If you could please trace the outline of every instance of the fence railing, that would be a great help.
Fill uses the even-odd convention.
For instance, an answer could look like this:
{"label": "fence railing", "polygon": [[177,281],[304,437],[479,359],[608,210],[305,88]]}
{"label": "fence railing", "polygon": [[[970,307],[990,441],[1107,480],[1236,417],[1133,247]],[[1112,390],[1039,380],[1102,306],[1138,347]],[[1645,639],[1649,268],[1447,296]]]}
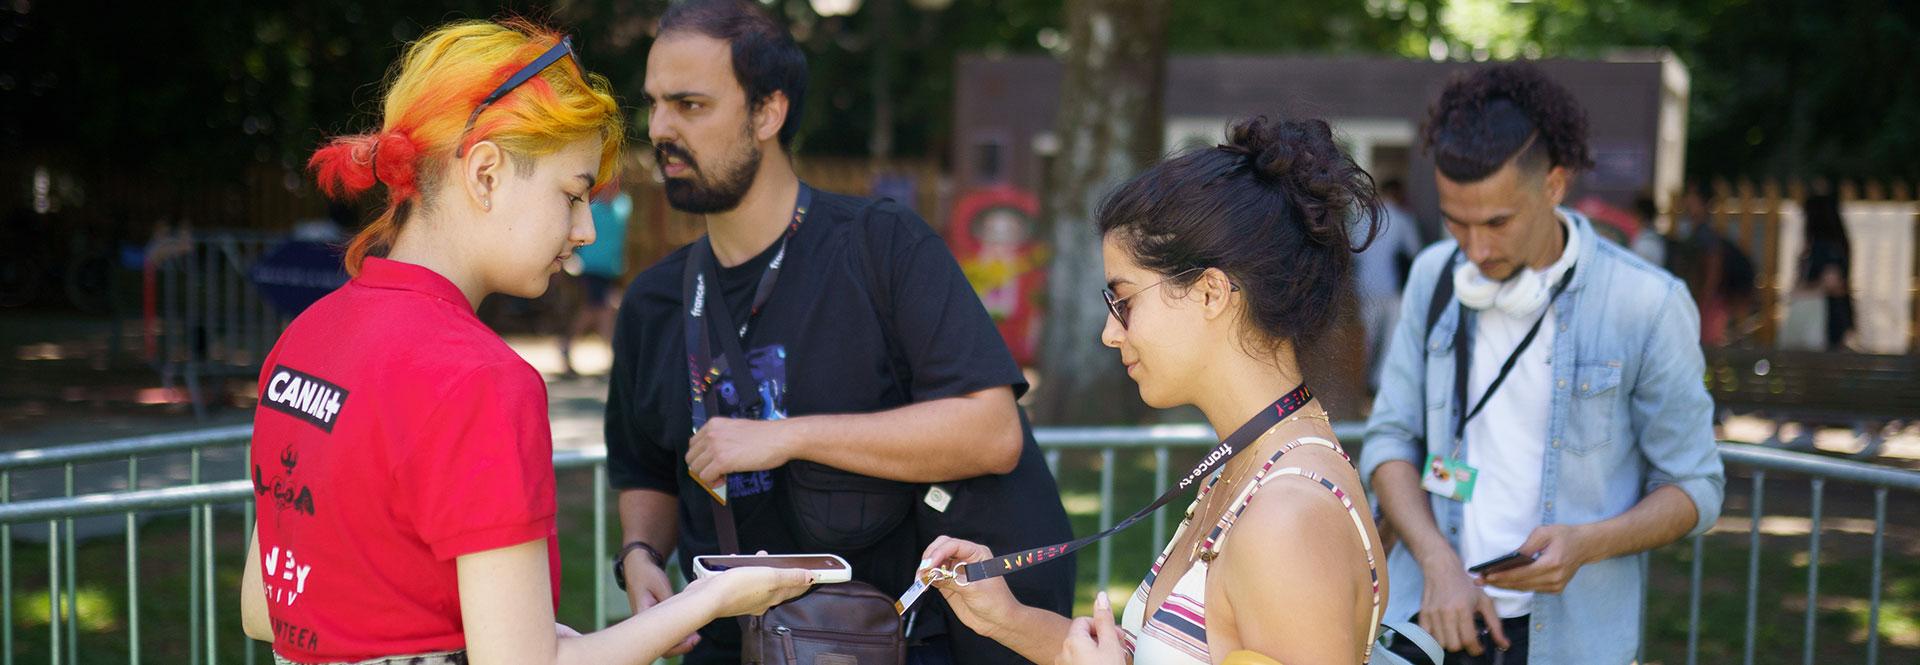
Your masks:
{"label": "fence railing", "polygon": [[[16,651],[12,530],[17,524],[46,523],[48,596],[46,611],[51,663],[79,662],[78,611],[73,521],[78,518],[121,515],[126,519],[127,651],[129,662],[141,663],[139,514],[166,511],[189,510],[188,596],[190,663],[219,663],[216,647],[217,597],[233,592],[215,583],[214,509],[239,504],[249,529],[253,522],[253,489],[248,479],[200,483],[197,459],[204,448],[243,443],[250,434],[249,425],[183,433],[131,438],[61,448],[0,454],[0,570],[0,665],[13,665]],[[1824,490],[1829,481],[1863,486],[1872,490],[1874,509],[1865,663],[1878,663],[1888,497],[1891,490],[1920,494],[1920,472],[1735,443],[1718,445],[1727,467],[1749,469],[1751,481],[1743,663],[1755,662],[1765,492],[1770,474],[1804,475],[1810,484],[1811,504],[1802,662],[1815,663]],[[1168,488],[1172,450],[1198,448],[1216,442],[1212,430],[1200,424],[1151,427],[1039,428],[1035,433],[1057,475],[1064,450],[1097,450],[1099,457],[1099,526],[1112,525],[1118,453],[1150,451],[1154,455],[1153,492]],[[139,456],[184,451],[195,456],[194,477],[184,486],[70,496],[75,464],[126,459],[130,489],[137,486]],[[611,552],[607,536],[608,489],[604,447],[556,451],[556,470],[592,469],[593,562],[606,561]],[[69,496],[12,502],[12,477],[25,468],[64,468]],[[1686,663],[1699,662],[1704,536],[1671,547],[1692,547]],[[594,628],[607,626],[608,589],[612,588],[606,565],[594,565]],[[1105,540],[1096,549],[1098,584],[1106,589],[1111,579],[1113,540]],[[1356,442],[1362,427],[1355,422],[1335,424],[1336,433],[1343,441]],[[1166,539],[1165,518],[1155,515],[1153,541],[1156,547]],[[247,648],[242,660],[255,663],[257,648]]]}
{"label": "fence railing", "polygon": [[248,274],[256,262],[288,237],[284,234],[238,231],[212,232],[183,232],[151,244],[143,274],[143,335],[146,358],[160,374],[165,388],[172,389],[176,381],[185,384],[197,417],[205,418],[205,407],[214,397],[206,394],[207,379],[236,374],[254,374],[290,319],[261,296]]}
{"label": "fence railing", "polygon": [[[200,577],[204,572],[211,581],[211,555],[203,571],[201,531],[206,529],[206,552],[211,552],[211,517],[213,505],[238,502],[252,495],[246,481],[201,485],[202,452],[207,448],[244,444],[252,437],[251,424],[0,453],[0,510],[37,514],[56,513],[46,517],[49,574],[48,619],[53,662],[60,663],[63,642],[67,653],[78,653],[77,550],[74,521],[78,517],[124,513],[128,568],[128,644],[132,662],[140,662],[139,585],[137,581],[140,512],[184,508],[190,510],[189,589],[189,615],[192,619],[192,662],[199,662],[200,611],[198,590],[207,585],[206,615],[211,616],[213,591]],[[16,523],[37,521],[41,518],[0,519],[0,626],[0,664],[13,665],[15,652],[14,617],[13,530]],[[190,456],[189,486],[139,492],[141,456],[184,452]],[[76,465],[119,460],[126,462],[125,487],[132,491],[75,497]],[[64,498],[13,503],[16,473],[54,466],[61,467]],[[251,502],[247,502],[247,524],[251,524]],[[207,620],[209,636],[214,622]]]}

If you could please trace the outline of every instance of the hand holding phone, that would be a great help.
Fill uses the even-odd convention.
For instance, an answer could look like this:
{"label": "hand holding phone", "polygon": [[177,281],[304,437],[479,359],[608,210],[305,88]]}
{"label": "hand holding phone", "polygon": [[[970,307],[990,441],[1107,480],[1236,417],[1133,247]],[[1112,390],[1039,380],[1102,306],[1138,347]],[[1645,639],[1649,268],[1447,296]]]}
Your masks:
{"label": "hand holding phone", "polygon": [[1517,568],[1533,562],[1536,556],[1515,551],[1510,553],[1468,568],[1469,573],[1477,575],[1484,575]]}

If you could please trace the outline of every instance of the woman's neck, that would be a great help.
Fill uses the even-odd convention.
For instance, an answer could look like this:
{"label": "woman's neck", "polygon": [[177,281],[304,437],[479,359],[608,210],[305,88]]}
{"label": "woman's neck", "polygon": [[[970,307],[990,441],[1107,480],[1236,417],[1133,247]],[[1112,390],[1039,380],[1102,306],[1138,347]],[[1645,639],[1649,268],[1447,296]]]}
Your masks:
{"label": "woman's neck", "polygon": [[476,309],[489,293],[478,270],[473,269],[465,247],[437,231],[446,227],[440,221],[422,216],[408,221],[387,253],[386,259],[417,265],[429,269],[452,282],[464,295],[472,308]]}
{"label": "woman's neck", "polygon": [[1227,437],[1274,401],[1302,384],[1301,374],[1291,347],[1284,347],[1270,360],[1257,359],[1239,350],[1237,347],[1223,350],[1220,358],[1209,366],[1214,368],[1210,376],[1203,377],[1202,392],[1191,402],[1201,410],[1220,438]]}

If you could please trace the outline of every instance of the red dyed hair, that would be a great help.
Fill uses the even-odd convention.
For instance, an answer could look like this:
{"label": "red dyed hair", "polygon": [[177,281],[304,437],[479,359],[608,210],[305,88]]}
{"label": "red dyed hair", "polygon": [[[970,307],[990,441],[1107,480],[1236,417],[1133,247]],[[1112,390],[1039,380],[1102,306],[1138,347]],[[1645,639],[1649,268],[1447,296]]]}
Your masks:
{"label": "red dyed hair", "polygon": [[556,32],[519,19],[502,23],[471,21],[454,23],[434,30],[409,46],[386,89],[383,127],[379,132],[335,137],[316,150],[308,164],[324,194],[340,200],[363,196],[380,184],[386,187],[385,212],[354,236],[344,258],[349,273],[357,274],[366,255],[384,255],[392,246],[411,211],[429,200],[437,187],[437,177],[454,158],[456,151],[483,140],[493,141],[515,159],[521,172],[531,169],[531,158],[551,153],[572,142],[596,136],[602,143],[602,155],[596,186],[611,182],[624,135],[621,115],[605,78],[596,74],[578,75],[576,67],[555,63],[483,111],[471,130],[461,135],[470,114],[503,81],[561,40]]}

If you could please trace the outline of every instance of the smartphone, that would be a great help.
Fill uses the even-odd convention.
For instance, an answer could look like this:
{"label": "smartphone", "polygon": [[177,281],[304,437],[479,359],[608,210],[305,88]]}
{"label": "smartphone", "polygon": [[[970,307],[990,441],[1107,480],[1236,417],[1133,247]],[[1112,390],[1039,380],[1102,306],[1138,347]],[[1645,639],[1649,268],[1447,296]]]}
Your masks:
{"label": "smartphone", "polygon": [[714,555],[696,556],[694,562],[696,578],[706,578],[729,569],[745,567],[761,567],[803,569],[813,572],[815,583],[826,584],[847,582],[851,580],[851,565],[840,556],[828,554],[786,554],[782,555]]}
{"label": "smartphone", "polygon": [[1516,551],[1473,566],[1468,569],[1468,573],[1483,575],[1489,573],[1499,572],[1519,567],[1535,561],[1535,556]]}

